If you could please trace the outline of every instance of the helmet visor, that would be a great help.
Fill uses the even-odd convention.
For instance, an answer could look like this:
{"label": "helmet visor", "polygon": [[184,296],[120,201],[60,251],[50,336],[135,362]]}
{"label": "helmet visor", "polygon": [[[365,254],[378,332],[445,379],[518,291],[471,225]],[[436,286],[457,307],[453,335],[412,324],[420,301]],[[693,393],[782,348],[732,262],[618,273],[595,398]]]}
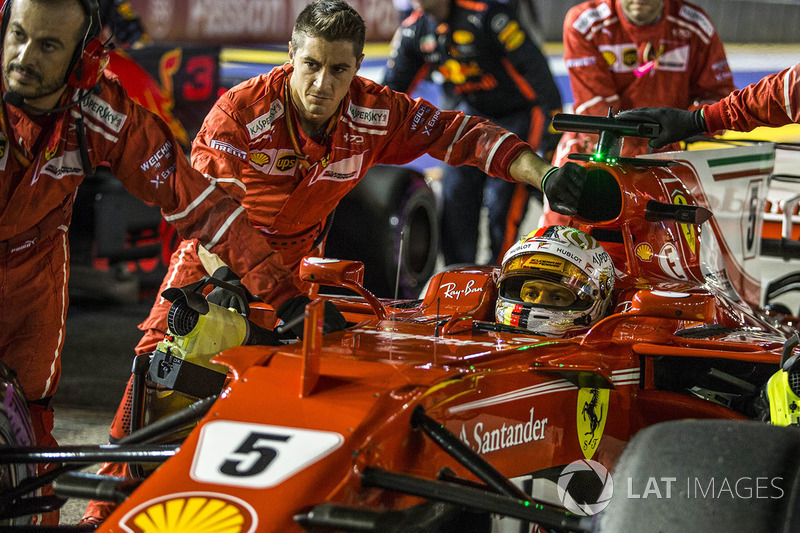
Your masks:
{"label": "helmet visor", "polygon": [[577,266],[562,258],[548,254],[539,253],[515,258],[503,267],[499,289],[501,297],[511,301],[551,309],[574,310],[584,310],[589,308],[598,295],[598,291],[593,281]]}

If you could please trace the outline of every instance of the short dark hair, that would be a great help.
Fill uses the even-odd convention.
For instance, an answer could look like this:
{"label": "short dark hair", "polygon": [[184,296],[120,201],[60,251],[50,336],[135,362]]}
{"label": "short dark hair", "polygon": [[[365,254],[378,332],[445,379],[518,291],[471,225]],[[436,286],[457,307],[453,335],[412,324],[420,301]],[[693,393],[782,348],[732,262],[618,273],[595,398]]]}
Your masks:
{"label": "short dark hair", "polygon": [[292,47],[295,51],[302,46],[306,37],[315,37],[324,39],[330,42],[342,40],[352,42],[356,58],[361,57],[364,48],[366,29],[364,21],[357,11],[343,0],[317,0],[306,6],[297,17],[292,33],[291,42]]}

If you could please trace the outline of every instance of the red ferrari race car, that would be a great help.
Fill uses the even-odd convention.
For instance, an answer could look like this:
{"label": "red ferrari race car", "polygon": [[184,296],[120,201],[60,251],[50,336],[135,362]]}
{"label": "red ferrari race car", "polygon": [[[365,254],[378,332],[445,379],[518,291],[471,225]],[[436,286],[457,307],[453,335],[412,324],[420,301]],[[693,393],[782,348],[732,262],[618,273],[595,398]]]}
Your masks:
{"label": "red ferrari race car", "polygon": [[[245,315],[206,302],[204,285],[227,286],[214,278],[163,295],[173,301],[168,334],[153,354],[140,356],[135,367],[130,435],[115,445],[33,449],[25,423],[2,424],[0,517],[10,524],[25,524],[32,511],[56,507],[65,497],[104,498],[119,505],[98,531],[152,532],[227,531],[635,531],[796,530],[800,506],[799,430],[800,412],[797,317],[761,309],[758,267],[764,202],[775,157],[774,143],[632,158],[617,157],[624,136],[652,136],[655,125],[600,118],[561,115],[553,123],[558,128],[602,133],[599,151],[583,162],[592,179],[571,226],[557,231],[597,247],[583,267],[608,306],[596,321],[583,321],[593,307],[584,307],[560,325],[569,334],[557,337],[535,326],[539,314],[559,315],[549,306],[502,305],[513,277],[495,267],[458,268],[434,275],[419,300],[378,299],[364,288],[362,263],[328,258],[306,258],[300,275],[309,282],[351,290],[356,296],[321,296],[306,307],[302,341],[284,339],[289,323],[276,327],[273,310],[253,303]],[[125,479],[70,473],[79,466],[104,461],[130,462],[138,477]],[[323,302],[332,301],[349,321],[346,330],[323,334]],[[527,260],[544,263],[539,233],[517,244]],[[49,479],[33,479],[26,467],[44,460],[63,464]],[[56,498],[36,499],[35,489],[55,478]],[[2,412],[12,420],[25,420],[18,403],[8,401]],[[780,253],[800,257],[798,242],[785,241]],[[13,395],[13,382],[7,379],[6,396]]]}

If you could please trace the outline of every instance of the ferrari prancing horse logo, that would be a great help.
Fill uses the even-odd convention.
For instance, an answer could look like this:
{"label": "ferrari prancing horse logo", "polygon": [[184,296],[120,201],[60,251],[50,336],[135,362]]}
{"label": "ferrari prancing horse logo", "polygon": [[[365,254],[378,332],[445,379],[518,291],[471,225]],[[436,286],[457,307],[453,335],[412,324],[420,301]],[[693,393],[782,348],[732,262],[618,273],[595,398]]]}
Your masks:
{"label": "ferrari prancing horse logo", "polygon": [[[695,225],[682,223],[679,226],[689,248],[693,254],[697,254],[697,233],[696,235]],[[673,203],[677,205],[687,205],[688,203],[685,197],[679,192],[675,191],[673,194]]]}
{"label": "ferrari prancing horse logo", "polygon": [[609,390],[597,388],[582,388],[578,390],[577,401],[577,430],[580,446],[586,459],[591,459],[599,445],[607,419],[609,403]]}

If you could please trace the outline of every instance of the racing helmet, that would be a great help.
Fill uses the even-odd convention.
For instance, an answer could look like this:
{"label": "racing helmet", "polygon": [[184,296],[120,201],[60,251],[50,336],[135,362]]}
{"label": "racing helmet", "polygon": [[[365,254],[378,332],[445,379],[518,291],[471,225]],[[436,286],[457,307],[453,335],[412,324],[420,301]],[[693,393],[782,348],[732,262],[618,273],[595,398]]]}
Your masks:
{"label": "racing helmet", "polygon": [[518,327],[549,336],[564,336],[585,331],[603,316],[610,302],[614,286],[613,264],[609,255],[595,239],[583,231],[567,226],[553,225],[537,229],[511,247],[504,256],[498,281],[498,299],[496,305],[496,322],[506,325]]}

